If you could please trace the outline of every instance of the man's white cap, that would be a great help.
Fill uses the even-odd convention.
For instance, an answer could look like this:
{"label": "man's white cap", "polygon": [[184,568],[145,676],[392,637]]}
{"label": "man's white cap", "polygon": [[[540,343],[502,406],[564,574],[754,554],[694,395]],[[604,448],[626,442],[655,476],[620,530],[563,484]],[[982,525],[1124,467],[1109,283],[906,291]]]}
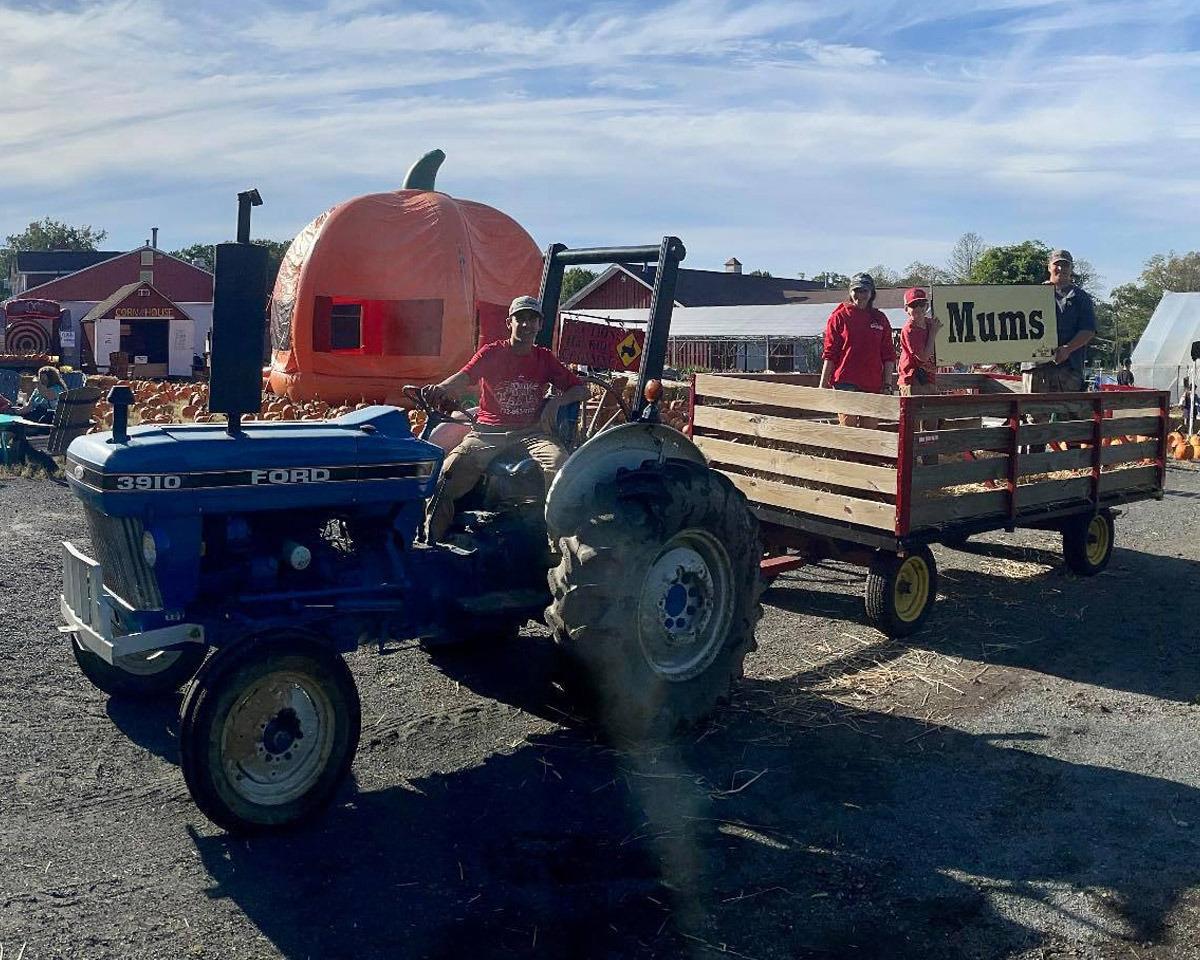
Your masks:
{"label": "man's white cap", "polygon": [[536,297],[530,296],[520,296],[512,300],[508,316],[511,317],[522,311],[534,311],[540,318],[542,315],[542,310],[540,301]]}

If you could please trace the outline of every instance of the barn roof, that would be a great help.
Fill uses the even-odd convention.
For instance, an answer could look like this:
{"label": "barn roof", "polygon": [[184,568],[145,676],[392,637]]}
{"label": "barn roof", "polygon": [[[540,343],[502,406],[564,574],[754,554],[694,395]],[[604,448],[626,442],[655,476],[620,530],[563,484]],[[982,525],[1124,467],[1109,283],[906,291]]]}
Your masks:
{"label": "barn roof", "polygon": [[100,251],[52,250],[40,251],[18,250],[15,255],[17,272],[26,273],[71,273],[94,265],[121,255],[125,251]]}
{"label": "barn roof", "polygon": [[[674,302],[687,307],[783,304],[810,300],[815,292],[832,295],[835,300],[844,296],[844,292],[827,290],[820,283],[792,278],[769,277],[738,273],[679,268]],[[611,265],[593,281],[563,303],[563,309],[569,309],[618,273],[625,273],[649,289],[653,289],[656,267],[647,265]]]}

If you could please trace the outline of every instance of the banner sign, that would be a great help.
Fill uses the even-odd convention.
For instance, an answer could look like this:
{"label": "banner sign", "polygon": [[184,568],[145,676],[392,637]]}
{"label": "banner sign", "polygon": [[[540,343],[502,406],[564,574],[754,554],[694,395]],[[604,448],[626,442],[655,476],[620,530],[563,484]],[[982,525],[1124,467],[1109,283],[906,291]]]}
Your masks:
{"label": "banner sign", "polygon": [[113,313],[114,317],[121,319],[177,319],[177,311],[170,307],[118,307]]}
{"label": "banner sign", "polygon": [[1058,344],[1054,292],[1051,284],[1031,285],[968,285],[935,287],[932,292],[932,310],[941,322],[936,348],[938,364],[982,364],[1039,361],[1049,360]]}
{"label": "banner sign", "polygon": [[639,370],[641,356],[644,348],[645,332],[641,330],[630,330],[617,326],[564,318],[561,328],[557,352],[559,359],[565,363],[581,364],[596,369],[635,372]]}

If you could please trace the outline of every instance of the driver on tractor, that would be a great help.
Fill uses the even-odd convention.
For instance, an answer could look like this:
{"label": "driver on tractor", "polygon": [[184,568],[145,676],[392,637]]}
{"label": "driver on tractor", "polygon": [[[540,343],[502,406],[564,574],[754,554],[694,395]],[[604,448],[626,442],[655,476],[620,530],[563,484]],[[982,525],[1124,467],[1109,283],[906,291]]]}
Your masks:
{"label": "driver on tractor", "polygon": [[[438,492],[428,503],[427,543],[439,542],[453,520],[456,502],[473,488],[494,458],[517,445],[523,446],[544,471],[547,489],[567,457],[567,451],[553,433],[559,407],[588,399],[589,387],[548,349],[535,344],[543,322],[540,302],[530,295],[513,299],[508,317],[509,338],[483,345],[458,373],[425,389],[426,399],[434,405],[461,398],[468,388],[478,382],[480,403],[475,426],[445,460]],[[546,400],[547,385],[556,391]]]}

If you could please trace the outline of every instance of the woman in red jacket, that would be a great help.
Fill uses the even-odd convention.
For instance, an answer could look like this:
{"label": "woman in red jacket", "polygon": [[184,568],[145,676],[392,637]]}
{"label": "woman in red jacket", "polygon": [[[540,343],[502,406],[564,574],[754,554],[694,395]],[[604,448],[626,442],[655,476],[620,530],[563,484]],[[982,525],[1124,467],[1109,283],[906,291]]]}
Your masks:
{"label": "woman in red jacket", "polygon": [[[823,361],[819,385],[823,388],[873,393],[881,393],[890,388],[896,360],[890,324],[886,316],[874,307],[876,293],[873,279],[869,274],[858,273],[851,279],[848,301],[839,304],[828,319],[824,340]],[[839,422],[846,426],[874,428],[878,425],[874,418],[839,413]]]}

